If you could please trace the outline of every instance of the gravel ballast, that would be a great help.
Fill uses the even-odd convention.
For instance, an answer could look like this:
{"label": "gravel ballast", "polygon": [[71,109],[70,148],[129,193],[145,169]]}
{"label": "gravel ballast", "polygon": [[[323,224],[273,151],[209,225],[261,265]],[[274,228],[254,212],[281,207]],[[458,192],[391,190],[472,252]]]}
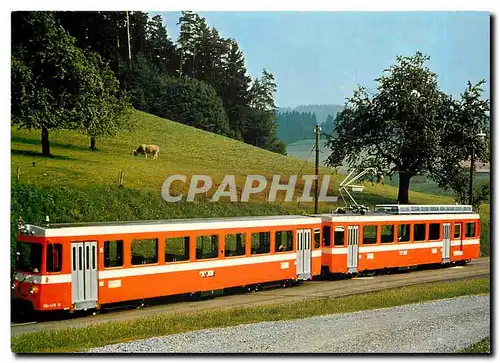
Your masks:
{"label": "gravel ballast", "polygon": [[94,348],[88,351],[94,353],[247,353],[253,352],[266,353],[370,353],[414,352],[452,353],[469,346],[490,335],[490,295],[480,295],[455,298],[374,310],[311,317],[302,319],[241,325],[225,328],[207,329],[180,334],[152,338]]}

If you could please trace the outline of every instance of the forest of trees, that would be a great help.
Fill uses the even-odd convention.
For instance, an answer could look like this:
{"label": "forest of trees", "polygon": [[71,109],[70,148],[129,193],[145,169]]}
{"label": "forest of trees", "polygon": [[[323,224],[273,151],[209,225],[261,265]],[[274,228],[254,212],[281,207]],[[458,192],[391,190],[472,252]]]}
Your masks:
{"label": "forest of trees", "polygon": [[[62,128],[79,130],[90,136],[91,148],[95,149],[95,138],[104,135],[111,135],[124,126],[123,117],[130,105],[137,109],[212,132],[227,136],[274,152],[285,153],[285,145],[277,136],[277,108],[274,102],[276,84],[274,76],[264,69],[260,77],[253,79],[248,75],[243,54],[235,39],[221,37],[217,29],[208,25],[206,19],[192,11],[184,11],[179,19],[180,34],[176,42],[171,39],[160,15],[150,17],[146,12],[16,12],[12,13],[12,84],[12,122],[20,127],[41,130],[43,155],[51,155],[48,146],[48,133],[50,129]],[[93,111],[91,117],[85,113],[89,108]]]}
{"label": "forest of trees", "polygon": [[321,138],[325,138],[327,133],[329,135],[334,135],[334,117],[329,113],[325,120],[317,120],[316,113],[306,112],[300,112],[295,110],[293,111],[284,111],[279,112],[277,121],[278,125],[277,137],[287,145],[297,141],[312,139],[314,138],[314,129],[317,122],[321,123]]}

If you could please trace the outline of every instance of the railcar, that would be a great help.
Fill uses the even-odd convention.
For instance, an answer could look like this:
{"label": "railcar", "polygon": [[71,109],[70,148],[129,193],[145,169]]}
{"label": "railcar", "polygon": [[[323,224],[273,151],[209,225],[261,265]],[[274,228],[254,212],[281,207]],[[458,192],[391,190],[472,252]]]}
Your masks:
{"label": "railcar", "polygon": [[12,286],[15,298],[29,302],[35,311],[99,309],[102,305],[180,294],[214,290],[277,281],[306,280],[321,273],[321,218],[306,216],[268,216],[208,219],[70,224],[51,224],[43,227],[27,224],[19,226],[17,248],[17,264]]}
{"label": "railcar", "polygon": [[407,267],[430,264],[466,262],[480,256],[480,222],[479,215],[473,212],[471,206],[455,205],[377,205],[374,211],[360,214],[351,213],[318,215],[322,220],[322,232],[323,236],[322,259],[323,273],[339,273],[348,274],[399,267]]}
{"label": "railcar", "polygon": [[29,303],[35,311],[98,309],[104,305],[181,294],[220,290],[232,287],[249,286],[270,282],[306,280],[328,273],[354,274],[365,271],[439,263],[443,264],[463,262],[479,257],[480,219],[470,206],[449,206],[377,205],[374,212],[358,213],[337,213],[306,216],[279,216],[153,221],[34,225],[24,224],[19,226],[17,246],[17,263],[12,285],[14,298]]}

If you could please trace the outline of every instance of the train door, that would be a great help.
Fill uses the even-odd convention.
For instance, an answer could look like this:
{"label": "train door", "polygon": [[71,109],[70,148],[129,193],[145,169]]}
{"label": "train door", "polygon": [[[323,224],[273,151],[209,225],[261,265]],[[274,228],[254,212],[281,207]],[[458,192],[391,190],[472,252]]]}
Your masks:
{"label": "train door", "polygon": [[97,267],[97,242],[74,242],[71,244],[72,272],[71,278],[72,286],[72,302],[75,310],[87,309],[96,307],[97,303],[98,282]]}
{"label": "train door", "polygon": [[353,273],[357,272],[358,262],[358,256],[359,234],[359,226],[348,226],[348,233],[347,264],[347,273]]}
{"label": "train door", "polygon": [[297,251],[296,263],[297,269],[297,275],[298,279],[305,280],[309,279],[311,276],[311,229],[301,229],[296,231]]}
{"label": "train door", "polygon": [[442,263],[446,263],[450,262],[450,255],[451,235],[450,237],[451,224],[449,223],[443,223],[443,236],[442,257]]}

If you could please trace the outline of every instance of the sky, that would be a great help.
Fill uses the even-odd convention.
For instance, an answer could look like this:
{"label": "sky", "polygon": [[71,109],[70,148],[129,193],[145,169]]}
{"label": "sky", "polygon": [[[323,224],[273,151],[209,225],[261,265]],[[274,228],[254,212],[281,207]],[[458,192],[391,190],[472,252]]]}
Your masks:
{"label": "sky", "polygon": [[[430,56],[429,68],[438,75],[438,83],[441,90],[458,98],[465,89],[468,81],[475,83],[483,79],[487,80],[484,95],[488,99],[490,95],[490,15],[486,12],[198,12],[225,38],[235,38],[244,54],[248,71],[253,78],[260,76],[263,68],[274,74],[277,82],[276,105],[280,107],[293,107],[303,104],[343,104],[357,86],[362,85],[374,91],[376,84],[373,80],[380,76],[384,70],[394,63],[398,55],[410,56],[419,51]],[[173,40],[177,40],[179,30],[177,24],[180,12],[150,12],[162,15],[169,35]]]}

